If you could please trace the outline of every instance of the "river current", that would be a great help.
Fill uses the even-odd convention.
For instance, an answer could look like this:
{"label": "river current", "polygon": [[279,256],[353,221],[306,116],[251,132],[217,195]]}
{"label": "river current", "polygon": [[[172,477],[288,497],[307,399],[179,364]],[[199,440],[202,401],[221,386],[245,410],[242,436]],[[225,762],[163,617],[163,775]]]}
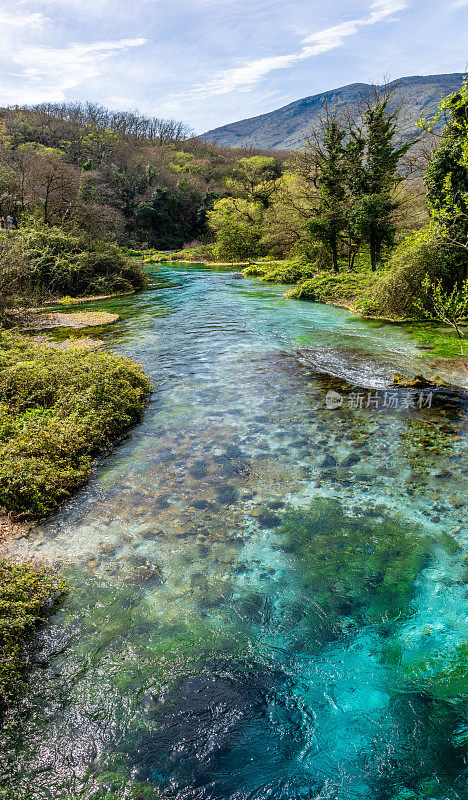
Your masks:
{"label": "river current", "polygon": [[119,312],[121,320],[101,334],[107,346],[140,362],[154,381],[154,391],[141,423],[96,465],[91,482],[53,518],[13,544],[15,549],[58,565],[71,585],[70,595],[39,634],[29,654],[29,687],[18,708],[12,710],[2,735],[0,796],[13,800],[150,800],[468,800],[468,647],[467,404],[462,392],[387,390],[393,372],[432,374],[427,350],[409,328],[365,322],[335,307],[284,299],[284,288],[197,266],[173,265],[152,270],[153,286],[140,294],[89,306]]}

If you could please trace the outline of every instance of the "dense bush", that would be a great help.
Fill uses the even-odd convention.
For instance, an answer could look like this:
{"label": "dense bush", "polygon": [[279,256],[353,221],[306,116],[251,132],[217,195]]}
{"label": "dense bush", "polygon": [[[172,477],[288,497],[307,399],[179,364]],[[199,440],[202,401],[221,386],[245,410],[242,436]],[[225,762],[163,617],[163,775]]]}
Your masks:
{"label": "dense bush", "polygon": [[459,257],[453,247],[438,238],[433,228],[425,228],[410,236],[394,249],[388,262],[388,270],[379,280],[370,295],[369,306],[377,313],[397,317],[416,317],[420,315],[418,300],[421,294],[421,287],[426,274],[431,279],[440,279],[447,288],[451,288],[460,273]]}
{"label": "dense bush", "polygon": [[26,638],[51,609],[53,605],[66,591],[66,584],[50,571],[34,567],[30,564],[15,564],[1,559],[0,564],[0,713],[4,710],[9,700],[13,699],[21,687],[22,667],[22,649]]}
{"label": "dense bush", "polygon": [[0,234],[0,273],[4,282],[8,280],[13,285],[16,296],[37,297],[67,295],[73,296],[125,292],[143,286],[145,279],[144,274],[137,264],[127,259],[119,248],[114,244],[90,238],[81,230],[68,230],[55,226],[51,227],[30,221],[12,234]]}
{"label": "dense bush", "polygon": [[178,182],[176,186],[171,188],[165,188],[159,187],[153,191],[151,197],[138,205],[135,212],[135,221],[138,227],[138,240],[146,243],[151,247],[162,249],[180,248],[185,244],[206,233],[206,216],[213,203],[214,195],[208,192],[202,193],[184,180]]}
{"label": "dense bush", "polygon": [[60,351],[49,347],[32,347],[22,337],[0,332],[0,502],[8,511],[30,517],[40,517],[50,512],[75,489],[85,482],[90,472],[93,456],[127,428],[143,409],[151,385],[138,366],[126,359],[107,352]]}

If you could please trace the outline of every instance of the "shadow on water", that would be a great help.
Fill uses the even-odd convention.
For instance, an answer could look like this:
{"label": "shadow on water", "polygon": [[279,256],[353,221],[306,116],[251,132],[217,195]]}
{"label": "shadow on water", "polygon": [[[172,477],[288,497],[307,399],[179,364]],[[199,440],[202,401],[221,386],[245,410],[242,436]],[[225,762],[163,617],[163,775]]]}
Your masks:
{"label": "shadow on water", "polygon": [[[420,365],[418,343],[402,328],[368,326],[340,309],[284,300],[281,287],[239,281],[227,272],[173,266],[154,273],[156,286],[140,295],[94,305],[120,313],[121,321],[106,336],[109,345],[141,361],[157,385],[142,424],[97,466],[91,483],[59,513],[14,546],[62,566],[73,590],[29,654],[31,674],[28,690],[8,719],[2,736],[1,776],[8,800],[63,798],[261,800],[316,798],[322,800],[466,800],[468,539],[465,512],[467,480],[465,396],[444,391],[409,402],[404,391],[390,404],[384,402],[388,370],[396,363]],[[330,390],[342,398],[337,406],[326,404]]]}

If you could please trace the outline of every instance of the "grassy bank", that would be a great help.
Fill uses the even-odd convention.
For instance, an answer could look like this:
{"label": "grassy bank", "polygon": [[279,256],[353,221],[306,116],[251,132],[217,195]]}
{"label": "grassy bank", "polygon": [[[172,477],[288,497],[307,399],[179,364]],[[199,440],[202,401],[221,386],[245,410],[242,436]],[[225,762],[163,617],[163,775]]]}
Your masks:
{"label": "grassy bank", "polygon": [[151,385],[139,366],[124,358],[105,352],[61,351],[45,346],[34,347],[24,338],[13,333],[0,332],[0,504],[15,516],[40,518],[54,510],[61,502],[86,481],[90,473],[93,457],[105,448],[135,420],[143,409]]}
{"label": "grassy bank", "polygon": [[17,564],[4,560],[0,560],[0,716],[21,691],[24,671],[23,650],[26,642],[38,624],[43,621],[67,590],[66,583],[50,570],[30,564]]}
{"label": "grassy bank", "polygon": [[[151,385],[139,366],[125,358],[101,351],[63,350],[36,344],[15,333],[0,331],[0,503],[13,517],[37,519],[49,513],[88,479],[92,465],[93,457],[105,448],[135,420],[143,410]],[[37,625],[44,620],[66,591],[66,586],[60,577],[46,568],[30,564],[19,564],[0,559],[0,715],[21,692],[24,672],[24,647]]]}
{"label": "grassy bank", "polygon": [[355,271],[341,271],[335,274],[329,270],[319,270],[312,264],[303,259],[293,259],[291,260],[257,262],[243,270],[244,275],[258,278],[263,281],[283,283],[291,287],[285,292],[288,297],[316,302],[329,302],[354,308],[361,313],[366,313],[371,304],[372,290],[378,280],[387,273],[383,270],[375,273],[370,270],[370,265],[364,261]]}

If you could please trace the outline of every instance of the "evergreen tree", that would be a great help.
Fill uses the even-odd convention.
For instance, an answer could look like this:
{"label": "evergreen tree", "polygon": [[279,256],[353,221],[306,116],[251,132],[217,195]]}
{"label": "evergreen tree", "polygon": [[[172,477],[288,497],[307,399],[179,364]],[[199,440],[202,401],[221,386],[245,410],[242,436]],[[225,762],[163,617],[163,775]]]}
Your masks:
{"label": "evergreen tree", "polygon": [[364,113],[364,129],[354,128],[346,148],[348,186],[351,197],[350,222],[355,236],[369,244],[372,271],[375,271],[380,260],[383,246],[394,244],[395,226],[392,217],[398,205],[393,196],[393,189],[402,180],[397,170],[400,159],[409,149],[409,144],[395,146],[397,118],[397,111],[391,112],[388,107],[388,97],[368,106]]}
{"label": "evergreen tree", "polygon": [[314,214],[306,225],[313,239],[321,243],[330,252],[334,272],[338,272],[338,259],[340,243],[346,226],[346,166],[344,142],[345,138],[345,132],[336,117],[328,117],[321,123],[320,130],[313,140],[308,142],[314,166],[314,173],[311,177],[317,191],[317,200]]}

